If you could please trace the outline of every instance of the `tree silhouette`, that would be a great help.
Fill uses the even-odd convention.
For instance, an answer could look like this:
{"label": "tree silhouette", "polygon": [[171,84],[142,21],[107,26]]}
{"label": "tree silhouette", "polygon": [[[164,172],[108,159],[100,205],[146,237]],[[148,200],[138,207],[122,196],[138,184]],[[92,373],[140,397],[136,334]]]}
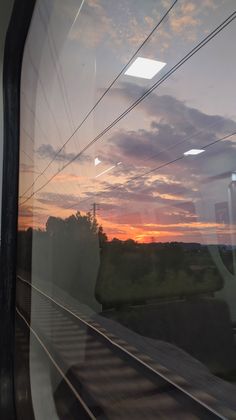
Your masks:
{"label": "tree silhouette", "polygon": [[29,229],[24,232],[19,232],[19,267],[29,276],[31,271],[35,282],[37,278],[54,284],[79,300],[93,306],[97,301],[107,307],[144,301],[155,298],[180,297],[214,292],[222,287],[222,279],[212,263],[212,259],[207,249],[199,244],[193,248],[177,242],[158,244],[146,244],[138,243],[131,239],[123,241],[115,238],[110,242],[102,227],[91,213],[83,214],[79,212],[63,219],[59,217],[50,216],[46,222],[45,231]]}

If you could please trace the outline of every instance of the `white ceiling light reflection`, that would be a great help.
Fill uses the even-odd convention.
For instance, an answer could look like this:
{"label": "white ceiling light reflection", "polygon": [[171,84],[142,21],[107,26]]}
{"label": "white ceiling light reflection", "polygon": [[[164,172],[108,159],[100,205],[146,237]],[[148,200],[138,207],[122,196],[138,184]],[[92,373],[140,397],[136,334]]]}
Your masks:
{"label": "white ceiling light reflection", "polygon": [[94,177],[97,178],[109,172],[113,169],[115,168],[123,162],[118,162],[118,163],[114,165],[103,171]]}
{"label": "white ceiling light reflection", "polygon": [[151,59],[144,58],[140,57],[137,57],[137,58],[128,68],[124,74],[130,76],[148,79],[152,79],[166,64],[166,63]]}
{"label": "white ceiling light reflection", "polygon": [[94,160],[94,165],[96,166],[100,164],[101,162],[101,161],[97,156]]}
{"label": "white ceiling light reflection", "polygon": [[184,153],[185,156],[193,156],[198,155],[206,151],[203,149],[191,149],[185,152]]}

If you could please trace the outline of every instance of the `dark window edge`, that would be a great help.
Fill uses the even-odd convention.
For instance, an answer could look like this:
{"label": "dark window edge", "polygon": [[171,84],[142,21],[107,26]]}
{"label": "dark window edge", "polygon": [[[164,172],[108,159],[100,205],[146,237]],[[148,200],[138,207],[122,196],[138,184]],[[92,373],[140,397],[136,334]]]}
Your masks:
{"label": "dark window edge", "polygon": [[0,335],[1,339],[0,352],[0,418],[7,420],[12,420],[16,418],[15,405],[14,378],[14,359],[15,325],[15,301],[17,232],[18,202],[19,155],[20,94],[20,85],[22,61],[25,43],[35,4],[35,0],[15,0],[5,42],[3,69],[3,95],[4,129],[3,160],[2,216],[1,225],[1,264],[0,268],[1,272],[0,283]]}

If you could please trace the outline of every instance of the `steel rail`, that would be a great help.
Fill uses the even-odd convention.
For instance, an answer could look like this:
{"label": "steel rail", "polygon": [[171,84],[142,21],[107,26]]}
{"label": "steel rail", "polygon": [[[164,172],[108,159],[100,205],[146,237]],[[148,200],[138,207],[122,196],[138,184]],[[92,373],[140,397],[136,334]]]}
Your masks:
{"label": "steel rail", "polygon": [[164,374],[160,372],[137,356],[133,354],[128,350],[116,342],[90,323],[86,321],[79,316],[68,308],[55,300],[37,287],[21,277],[20,275],[17,275],[17,278],[22,282],[26,284],[30,287],[62,309],[64,311],[68,313],[80,321],[82,324],[102,337],[113,346],[117,349],[122,352],[130,358],[136,361],[140,365],[144,367],[150,371],[164,380],[180,391],[186,396],[210,412],[218,418],[224,420],[226,420],[226,418],[204,402],[200,400],[195,396],[182,387],[178,384],[174,382]]}
{"label": "steel rail", "polygon": [[71,390],[82,406],[86,412],[92,420],[96,420],[96,418],[90,410],[79,394],[75,388],[64,374],[63,372],[47,348],[34,329],[33,329],[24,316],[19,310],[20,309],[16,308],[17,313],[22,319],[30,330],[34,336],[38,341],[45,352],[61,376],[65,381]]}

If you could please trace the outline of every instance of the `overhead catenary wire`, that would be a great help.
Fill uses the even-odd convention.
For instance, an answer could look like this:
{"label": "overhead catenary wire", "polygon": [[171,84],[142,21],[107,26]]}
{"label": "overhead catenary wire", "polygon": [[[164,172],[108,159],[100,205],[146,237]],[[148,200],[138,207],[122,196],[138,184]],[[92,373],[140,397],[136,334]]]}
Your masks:
{"label": "overhead catenary wire", "polygon": [[[47,182],[37,189],[25,200],[20,204],[22,205],[45,187],[62,171],[81,156],[84,152],[101,138],[109,131],[122,119],[130,112],[140,103],[146,98],[161,84],[168,78],[184,64],[195,54],[209,42],[226,27],[236,18],[236,12],[234,12],[227,18],[209,34],[200,42],[175,65],[159,80],[152,85],[148,90],[131,105],[100,133],[90,142],[77,154],[58,171],[49,178]],[[43,171],[41,174],[45,173]]]}
{"label": "overhead catenary wire", "polygon": [[88,112],[80,123],[64,143],[58,150],[53,158],[49,162],[41,173],[33,182],[31,186],[22,196],[22,198],[37,181],[41,175],[43,175],[55,160],[60,153],[63,149],[80,129],[99,104],[108,93],[119,78],[124,72],[138,53],[148,41],[168,15],[176,4],[178,0],[175,0],[163,16],[154,27],[150,33],[140,45],[130,58],[126,64],[125,64],[117,75],[105,90],[98,100]]}

